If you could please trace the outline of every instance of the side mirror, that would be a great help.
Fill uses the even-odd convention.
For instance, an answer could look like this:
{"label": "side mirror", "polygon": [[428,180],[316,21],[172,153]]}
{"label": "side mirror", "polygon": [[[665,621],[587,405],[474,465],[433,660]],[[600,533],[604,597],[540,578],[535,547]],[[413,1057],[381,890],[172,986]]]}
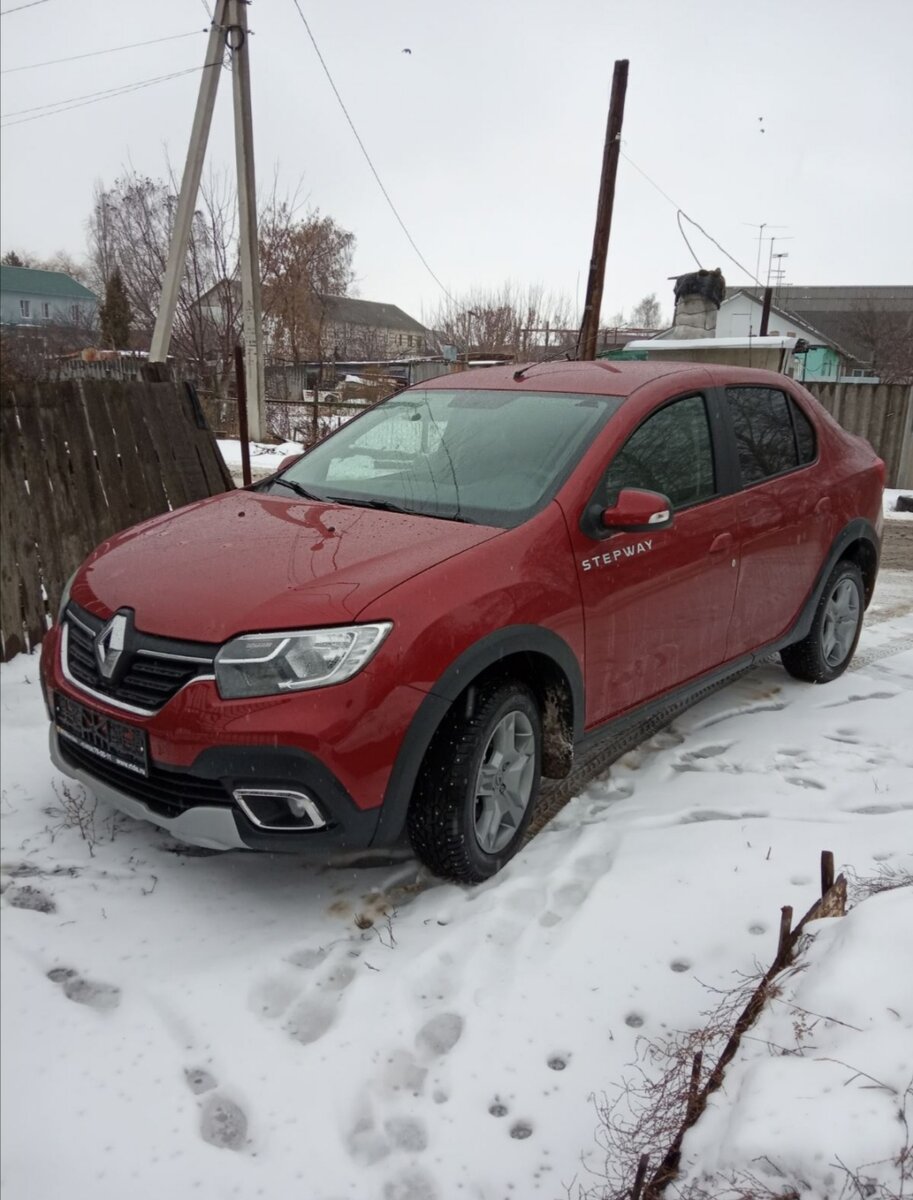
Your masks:
{"label": "side mirror", "polygon": [[277,474],[286,470],[300,460],[303,456],[303,452],[289,455],[283,458],[277,469]]}
{"label": "side mirror", "polygon": [[600,520],[603,527],[613,531],[640,532],[649,532],[670,527],[673,522],[672,505],[668,498],[658,493],[646,490],[631,488],[625,488],[620,491],[615,505],[602,511]]}

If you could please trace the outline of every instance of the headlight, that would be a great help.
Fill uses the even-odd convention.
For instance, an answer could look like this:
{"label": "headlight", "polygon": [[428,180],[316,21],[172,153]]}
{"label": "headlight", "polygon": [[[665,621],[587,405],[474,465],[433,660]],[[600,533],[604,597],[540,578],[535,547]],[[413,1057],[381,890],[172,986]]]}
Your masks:
{"label": "headlight", "polygon": [[283,633],[243,635],[224,645],[215,657],[215,672],[219,693],[225,699],[270,695],[288,691],[326,686],[348,680],[367,664],[391,629],[392,622]]}
{"label": "headlight", "polygon": [[72,585],[79,568],[71,574],[67,581],[62,592],[58,608],[56,624],[60,624],[66,608],[69,603]]}

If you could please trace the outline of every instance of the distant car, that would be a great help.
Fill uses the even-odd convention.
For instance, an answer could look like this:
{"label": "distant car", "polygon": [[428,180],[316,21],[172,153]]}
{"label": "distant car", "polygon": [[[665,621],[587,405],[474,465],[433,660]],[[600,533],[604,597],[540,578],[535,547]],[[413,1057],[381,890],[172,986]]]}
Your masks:
{"label": "distant car", "polygon": [[57,767],[118,808],[200,846],[298,852],[311,858],[395,846],[407,840],[432,871],[457,881],[490,877],[518,850],[536,804],[541,777],[566,776],[576,748],[601,735],[662,717],[774,650],[794,677],[821,684],[837,677],[852,658],[878,571],[884,467],[867,443],[841,429],[802,386],[774,372],[686,364],[585,362],[469,370],[408,389],[366,411],[269,479],[150,520],[103,543],[74,575],[42,652],[43,682],[52,718],[51,751]]}

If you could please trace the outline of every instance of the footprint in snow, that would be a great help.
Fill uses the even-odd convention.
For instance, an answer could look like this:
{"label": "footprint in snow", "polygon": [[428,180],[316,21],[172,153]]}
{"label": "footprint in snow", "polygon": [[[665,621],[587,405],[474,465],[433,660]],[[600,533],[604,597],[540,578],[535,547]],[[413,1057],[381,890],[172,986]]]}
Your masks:
{"label": "footprint in snow", "polygon": [[57,911],[56,903],[51,897],[40,889],[31,885],[9,886],[4,893],[10,905],[23,910],[51,914]]}
{"label": "footprint in snow", "polygon": [[689,970],[691,966],[690,962],[684,959],[675,959],[670,964],[670,969],[674,972],[679,973],[683,973]]}
{"label": "footprint in snow", "polygon": [[72,1001],[100,1011],[111,1011],[119,1005],[122,991],[116,986],[87,979],[71,968],[55,968],[47,973],[47,978],[61,986],[65,996]]}
{"label": "footprint in snow", "polygon": [[412,1169],[385,1183],[382,1194],[383,1200],[439,1200],[439,1193],[432,1178],[425,1172],[419,1169]]}
{"label": "footprint in snow", "polygon": [[568,1066],[570,1055],[566,1053],[558,1053],[550,1056],[547,1061],[547,1066],[554,1071],[564,1071]]}
{"label": "footprint in snow", "polygon": [[499,1118],[505,1117],[509,1111],[508,1106],[496,1098],[488,1107],[488,1113],[494,1117]]}
{"label": "footprint in snow", "polygon": [[210,1072],[203,1068],[185,1068],[184,1075],[188,1086],[194,1095],[201,1095],[216,1088],[217,1082]]}
{"label": "footprint in snow", "polygon": [[327,1032],[334,1022],[336,1009],[334,1004],[323,1001],[306,998],[294,1007],[288,1015],[285,1027],[291,1037],[303,1045],[308,1045],[318,1040]]}
{"label": "footprint in snow", "polygon": [[249,1003],[252,1011],[268,1019],[275,1019],[282,1015],[300,992],[299,982],[288,978],[267,978],[256,985],[251,994]]}
{"label": "footprint in snow", "polygon": [[403,1116],[394,1116],[384,1121],[384,1129],[392,1145],[397,1149],[414,1153],[422,1152],[428,1147],[428,1137],[426,1129],[422,1122],[414,1118]]}
{"label": "footprint in snow", "polygon": [[625,1024],[632,1028],[641,1028],[644,1024],[644,1017],[640,1014],[636,1012],[630,1012],[625,1018]]}
{"label": "footprint in snow", "polygon": [[236,1103],[225,1097],[215,1094],[208,1097],[201,1108],[200,1133],[204,1141],[219,1148],[238,1150],[246,1144],[248,1124],[246,1115]]}
{"label": "footprint in snow", "polygon": [[449,1053],[461,1037],[464,1025],[463,1017],[454,1013],[442,1013],[433,1017],[423,1025],[416,1035],[415,1041],[418,1049],[430,1057],[441,1057]]}
{"label": "footprint in snow", "polygon": [[533,1127],[531,1122],[524,1120],[514,1122],[510,1129],[510,1136],[512,1139],[523,1140],[530,1138],[533,1132]]}
{"label": "footprint in snow", "polygon": [[328,954],[328,950],[322,947],[317,948],[302,948],[289,955],[287,961],[292,965],[304,969],[313,969],[324,961]]}

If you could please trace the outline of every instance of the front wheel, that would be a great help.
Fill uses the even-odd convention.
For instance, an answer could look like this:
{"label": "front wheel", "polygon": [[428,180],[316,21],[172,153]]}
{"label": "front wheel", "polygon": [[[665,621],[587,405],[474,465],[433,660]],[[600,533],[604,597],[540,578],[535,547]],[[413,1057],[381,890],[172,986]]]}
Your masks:
{"label": "front wheel", "polygon": [[540,714],[533,693],[522,683],[512,681],[479,685],[470,712],[459,701],[438,730],[423,764],[409,810],[408,825],[412,845],[420,859],[437,875],[462,882],[480,882],[495,874],[518,850],[538,796],[541,768],[542,738]]}
{"label": "front wheel", "polygon": [[786,670],[796,678],[813,683],[826,683],[836,678],[845,671],[853,656],[861,632],[864,606],[864,586],[861,570],[854,562],[845,559],[838,562],[827,582],[815,613],[810,631],[803,640],[781,650],[781,659]]}

